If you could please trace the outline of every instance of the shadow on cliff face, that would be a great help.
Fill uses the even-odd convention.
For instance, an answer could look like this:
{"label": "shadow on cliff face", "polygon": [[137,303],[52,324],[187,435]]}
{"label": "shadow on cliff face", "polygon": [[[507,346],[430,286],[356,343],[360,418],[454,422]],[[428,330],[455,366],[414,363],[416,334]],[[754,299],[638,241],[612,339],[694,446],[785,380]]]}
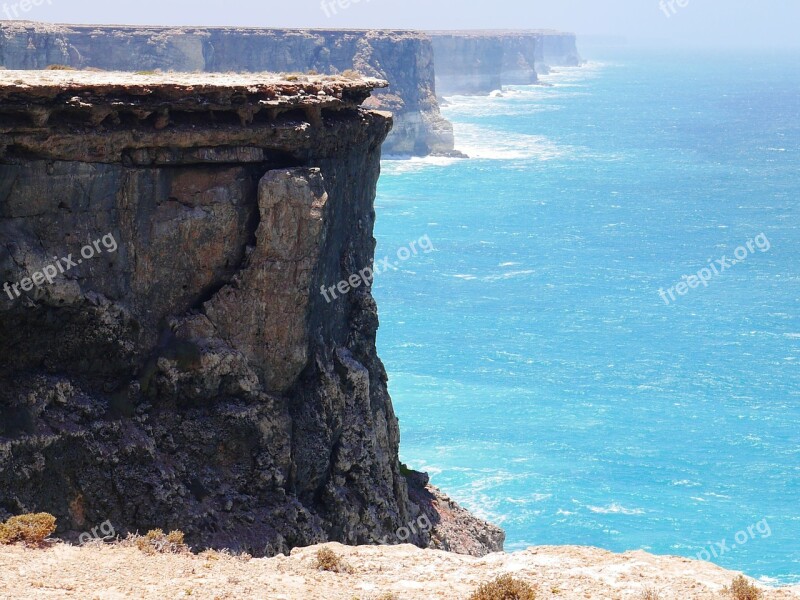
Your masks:
{"label": "shadow on cliff face", "polygon": [[[330,185],[318,169],[275,169],[273,165],[88,169],[83,164],[33,162],[2,168],[9,194],[44,198],[28,217],[12,202],[1,207],[16,225],[0,224],[8,243],[0,252],[0,279],[12,282],[96,231],[113,230],[121,245],[116,260],[81,266],[68,276],[23,297],[0,300],[0,475],[1,505],[7,513],[45,509],[58,517],[61,533],[71,539],[90,525],[109,520],[121,534],[157,527],[183,529],[193,544],[268,554],[289,551],[292,547],[331,540],[363,544],[406,520],[405,489],[392,473],[392,450],[399,435],[385,388],[385,373],[375,354],[376,308],[368,295],[349,299],[327,317],[317,315],[316,282],[332,276],[320,263],[323,257],[340,255],[332,268],[338,278],[342,264],[365,264],[375,242],[364,234],[375,218],[370,209],[374,180],[364,188],[350,175],[343,177],[329,164]],[[345,204],[345,192],[360,200]],[[347,229],[360,222],[355,238]]]}

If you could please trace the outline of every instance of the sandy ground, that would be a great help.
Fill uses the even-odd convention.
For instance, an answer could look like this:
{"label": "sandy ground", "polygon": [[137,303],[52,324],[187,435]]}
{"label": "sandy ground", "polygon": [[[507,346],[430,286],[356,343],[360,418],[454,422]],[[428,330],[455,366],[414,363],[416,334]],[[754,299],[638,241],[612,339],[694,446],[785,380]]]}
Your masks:
{"label": "sandy ground", "polygon": [[[407,546],[347,547],[336,544],[325,544],[345,559],[353,570],[352,574],[321,573],[312,567],[318,547],[298,549],[289,557],[249,560],[222,555],[146,555],[136,548],[112,546],[75,547],[61,544],[42,550],[17,547],[0,547],[0,599],[112,599],[125,598],[152,599],[375,600],[390,591],[396,600],[465,600],[480,583],[508,572],[539,586],[538,599],[640,600],[646,586],[661,590],[661,600],[722,599],[721,590],[736,575],[710,564],[673,557],[656,557],[643,552],[615,554],[596,549],[576,547],[539,547],[512,554],[498,553],[480,559]],[[765,600],[800,598],[800,588],[765,591]]]}

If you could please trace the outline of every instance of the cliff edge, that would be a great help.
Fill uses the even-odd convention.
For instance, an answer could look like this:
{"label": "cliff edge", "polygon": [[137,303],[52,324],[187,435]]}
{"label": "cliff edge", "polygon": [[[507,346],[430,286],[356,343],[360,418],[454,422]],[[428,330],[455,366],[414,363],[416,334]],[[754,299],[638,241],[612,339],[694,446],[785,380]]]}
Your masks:
{"label": "cliff edge", "polygon": [[369,107],[393,112],[395,125],[383,146],[386,154],[407,155],[450,154],[454,146],[452,125],[441,116],[435,94],[433,52],[429,38],[422,33],[410,31],[368,30],[304,30],[215,27],[155,27],[62,25],[26,22],[5,22],[0,25],[0,65],[10,69],[43,69],[51,65],[63,65],[79,69],[92,68],[115,71],[242,72],[315,72],[332,75],[352,69],[366,76],[388,80],[390,87],[378,89],[370,101]]}
{"label": "cliff edge", "polygon": [[[638,600],[655,597],[665,600],[722,600],[732,596],[721,593],[737,574],[711,564],[678,557],[656,556],[639,551],[616,554],[595,548],[573,547],[536,547],[511,554],[497,553],[478,558],[405,546],[385,547],[345,547],[335,544],[293,550],[290,556],[250,560],[246,557],[207,553],[198,556],[167,554],[147,556],[135,548],[93,544],[82,548],[60,545],[44,550],[0,546],[0,595],[17,599],[64,598],[134,598],[158,600],[165,598],[195,598],[203,600],[261,600],[268,597],[283,600],[396,600],[467,599],[483,584],[508,573],[536,588],[536,600]],[[342,558],[347,567],[340,572],[320,571],[315,564],[318,550],[325,549]],[[779,589],[758,586],[762,593],[761,600],[798,600],[800,587]]]}

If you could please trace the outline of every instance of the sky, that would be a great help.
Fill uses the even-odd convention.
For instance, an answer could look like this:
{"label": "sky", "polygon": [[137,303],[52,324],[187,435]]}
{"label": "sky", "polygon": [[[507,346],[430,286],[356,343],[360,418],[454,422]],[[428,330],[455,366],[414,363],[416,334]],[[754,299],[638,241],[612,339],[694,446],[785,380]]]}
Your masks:
{"label": "sky", "polygon": [[424,0],[239,0],[235,2],[196,0],[0,0],[0,17],[60,23],[158,25],[225,25],[265,27],[457,29],[492,28],[551,28],[575,32],[581,35],[601,35],[624,36],[632,42],[666,46],[769,47],[800,47],[800,0]]}

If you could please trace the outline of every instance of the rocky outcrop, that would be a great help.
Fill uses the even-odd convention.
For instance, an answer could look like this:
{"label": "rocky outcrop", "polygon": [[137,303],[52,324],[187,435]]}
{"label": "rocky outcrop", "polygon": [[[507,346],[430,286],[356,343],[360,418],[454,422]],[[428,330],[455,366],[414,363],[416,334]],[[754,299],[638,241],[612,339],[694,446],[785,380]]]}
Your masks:
{"label": "rocky outcrop", "polygon": [[497,526],[477,518],[435,487],[430,485],[429,478],[425,473],[411,472],[407,476],[410,497],[413,503],[419,507],[430,525],[431,540],[429,548],[448,551],[454,553],[480,557],[501,550],[505,541],[505,532]]}
{"label": "rocky outcrop", "polygon": [[459,94],[485,95],[506,85],[530,85],[538,82],[538,73],[548,73],[550,66],[580,65],[575,35],[545,30],[525,31],[436,31],[428,32],[433,44],[436,67],[436,90],[440,96]]}
{"label": "rocky outcrop", "polygon": [[[330,77],[282,77],[274,75],[147,75],[53,71],[0,71],[0,316],[0,517],[47,510],[58,518],[60,535],[70,539],[109,520],[120,534],[157,528],[183,530],[192,545],[233,548],[261,555],[328,540],[352,544],[398,539],[395,532],[419,518],[423,509],[409,498],[407,480],[398,463],[399,428],[387,390],[387,375],[376,353],[377,310],[368,285],[359,285],[329,303],[319,290],[349,279],[374,261],[374,197],[380,166],[380,146],[391,126],[390,116],[361,106],[381,81]],[[432,543],[429,530],[418,528],[402,539],[423,546]]]}
{"label": "rocky outcrop", "polygon": [[449,154],[453,151],[453,129],[451,124],[441,117],[435,94],[433,52],[429,39],[421,33],[408,31],[279,30],[275,29],[231,28],[80,26],[13,22],[0,25],[0,64],[10,69],[42,69],[52,65],[127,71],[171,70],[185,72],[261,72],[265,71],[337,74],[352,69],[364,75],[390,81],[389,89],[378,90],[370,102],[370,107],[394,112],[395,126],[384,146],[384,153],[403,155]]}

